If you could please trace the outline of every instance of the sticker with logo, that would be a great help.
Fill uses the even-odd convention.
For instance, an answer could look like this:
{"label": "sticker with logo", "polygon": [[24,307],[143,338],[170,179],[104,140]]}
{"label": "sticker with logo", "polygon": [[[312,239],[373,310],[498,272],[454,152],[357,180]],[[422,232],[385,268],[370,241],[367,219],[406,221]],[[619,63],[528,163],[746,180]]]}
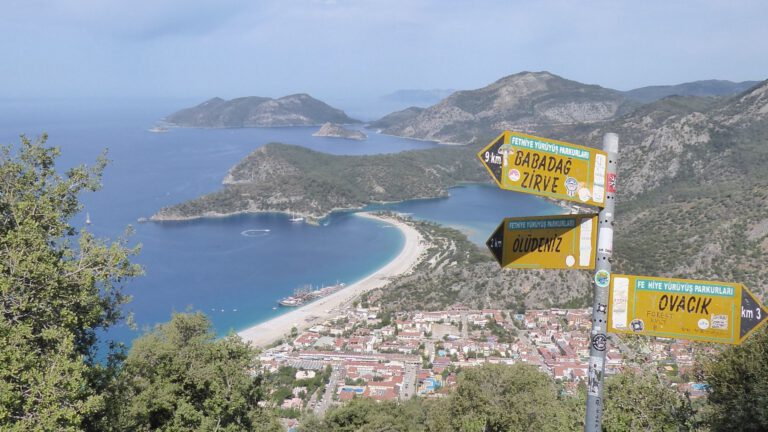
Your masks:
{"label": "sticker with logo", "polygon": [[598,270],[594,276],[594,280],[597,286],[603,288],[608,287],[610,283],[610,273],[606,270]]}
{"label": "sticker with logo", "polygon": [[600,333],[595,335],[592,338],[592,346],[595,350],[600,351],[605,351],[607,346],[607,338],[605,334]]}
{"label": "sticker with logo", "polygon": [[575,178],[571,177],[566,177],[564,185],[568,196],[573,197],[576,195],[576,192],[578,188],[578,182]]}

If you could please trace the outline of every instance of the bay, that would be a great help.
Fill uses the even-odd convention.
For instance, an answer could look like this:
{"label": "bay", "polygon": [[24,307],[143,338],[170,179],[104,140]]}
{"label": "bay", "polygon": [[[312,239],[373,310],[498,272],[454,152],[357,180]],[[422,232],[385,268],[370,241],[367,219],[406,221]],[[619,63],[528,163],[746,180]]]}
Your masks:
{"label": "bay", "polygon": [[[363,278],[395,257],[403,245],[401,232],[388,225],[355,216],[350,211],[333,214],[320,226],[292,222],[283,214],[241,215],[181,222],[137,223],[137,219],[154,214],[158,209],[217,190],[228,169],[258,147],[271,142],[294,144],[333,154],[374,154],[435,147],[433,143],[370,133],[366,142],[310,136],[317,127],[222,129],[172,129],[165,134],[147,131],[163,116],[193,102],[185,100],[78,100],[0,100],[0,143],[16,143],[21,132],[32,138],[46,131],[50,136],[49,144],[61,147],[60,168],[91,162],[107,148],[111,162],[104,175],[102,191],[83,195],[84,211],[72,224],[83,227],[86,211],[93,223],[86,228],[100,237],[115,239],[131,224],[135,231],[128,243],[143,245],[137,260],[145,269],[145,275],[127,283],[126,292],[134,298],[125,310],[133,314],[139,330],[122,325],[110,330],[108,336],[128,343],[148,327],[168,320],[173,311],[201,310],[210,317],[219,335],[261,322],[287,310],[276,306],[278,300],[304,284],[319,286],[343,282],[349,284]],[[467,185],[452,189],[448,198],[372,206],[406,213],[462,229],[476,242],[481,244],[504,216],[529,215],[559,212],[553,205],[537,198],[504,191],[485,185]]]}

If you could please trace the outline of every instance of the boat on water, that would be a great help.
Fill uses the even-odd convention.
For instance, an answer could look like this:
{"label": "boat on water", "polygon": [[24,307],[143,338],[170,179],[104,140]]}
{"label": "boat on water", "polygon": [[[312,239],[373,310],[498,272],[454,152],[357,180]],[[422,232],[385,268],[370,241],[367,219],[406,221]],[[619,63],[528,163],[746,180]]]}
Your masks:
{"label": "boat on water", "polygon": [[296,307],[301,305],[304,304],[305,300],[304,299],[299,297],[290,296],[285,298],[284,298],[279,301],[279,305],[286,307]]}
{"label": "boat on water", "polygon": [[292,212],[291,213],[291,217],[289,220],[294,223],[304,222],[304,217],[302,217],[296,213]]}
{"label": "boat on water", "polygon": [[90,215],[88,211],[86,214],[86,218],[85,223],[86,225],[90,225],[91,223]]}
{"label": "boat on water", "polygon": [[346,286],[344,283],[337,283],[338,284],[332,286],[317,288],[319,289],[313,289],[311,285],[302,287],[295,290],[293,295],[284,298],[278,301],[278,304],[285,307],[297,307],[332,294],[342,289]]}
{"label": "boat on water", "polygon": [[165,127],[160,126],[157,126],[153,127],[148,130],[149,132],[158,133],[165,133],[169,131],[169,129]]}

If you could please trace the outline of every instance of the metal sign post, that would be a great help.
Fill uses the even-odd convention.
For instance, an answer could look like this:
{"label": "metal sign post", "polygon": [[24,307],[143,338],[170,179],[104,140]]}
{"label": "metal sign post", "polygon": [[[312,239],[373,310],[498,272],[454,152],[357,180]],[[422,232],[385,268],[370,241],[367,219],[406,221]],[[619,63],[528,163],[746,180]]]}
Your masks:
{"label": "metal sign post", "polygon": [[607,325],[609,297],[609,289],[611,278],[611,259],[613,251],[613,220],[614,222],[618,153],[618,135],[614,133],[606,133],[603,139],[603,149],[607,154],[608,162],[607,167],[605,204],[598,216],[598,234],[596,264],[593,283],[594,291],[592,318],[591,340],[587,389],[587,402],[585,428],[586,432],[601,432],[603,388],[605,373],[605,365],[606,351],[608,347],[607,332]]}

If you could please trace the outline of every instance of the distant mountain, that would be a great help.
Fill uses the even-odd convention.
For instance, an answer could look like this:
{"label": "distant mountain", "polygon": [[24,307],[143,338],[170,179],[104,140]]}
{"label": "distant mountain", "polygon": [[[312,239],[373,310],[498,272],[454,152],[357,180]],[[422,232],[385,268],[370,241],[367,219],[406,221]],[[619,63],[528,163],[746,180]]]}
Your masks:
{"label": "distant mountain", "polygon": [[381,97],[382,102],[394,103],[424,107],[430,106],[451,95],[456,90],[448,89],[434,89],[430,90],[408,89],[402,89]]}
{"label": "distant mountain", "polygon": [[623,92],[628,99],[641,103],[649,103],[666,97],[675,95],[680,96],[723,96],[734,95],[742,92],[758,84],[760,81],[753,81],[735,82],[724,80],[704,80],[674,85],[650,86]]}
{"label": "distant mountain", "polygon": [[403,110],[397,111],[389,114],[376,121],[370,123],[365,127],[372,129],[386,129],[398,124],[404,123],[410,121],[424,111],[426,109],[424,108],[413,106]]}
{"label": "distant mountain", "polygon": [[323,124],[319,130],[313,134],[313,136],[324,137],[343,138],[357,140],[363,140],[367,139],[366,133],[356,130],[350,130],[345,128],[340,125],[328,122]]}
{"label": "distant mountain", "polygon": [[164,121],[173,125],[185,127],[262,127],[285,126],[301,126],[320,125],[327,122],[346,124],[360,122],[349,117],[342,111],[332,107],[306,94],[295,94],[276,99],[261,97],[245,97],[233,99],[228,101],[217,97],[190,108],[183,109],[166,117]]}
{"label": "distant mountain", "polygon": [[385,128],[384,133],[407,137],[434,140],[445,143],[468,143],[477,141],[479,137],[488,137],[506,129],[521,131],[540,131],[556,126],[602,122],[610,120],[632,110],[637,104],[627,100],[622,93],[595,85],[588,85],[564,79],[547,72],[523,72],[503,78],[488,86],[477,90],[459,91],[414,116],[408,117]]}

